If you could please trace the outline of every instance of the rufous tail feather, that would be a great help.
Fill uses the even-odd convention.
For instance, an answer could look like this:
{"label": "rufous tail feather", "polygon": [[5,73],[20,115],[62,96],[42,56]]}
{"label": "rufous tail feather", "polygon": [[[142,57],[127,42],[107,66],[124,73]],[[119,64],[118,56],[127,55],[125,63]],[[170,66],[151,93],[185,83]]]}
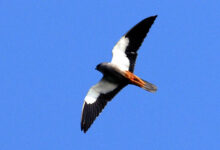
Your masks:
{"label": "rufous tail feather", "polygon": [[153,84],[146,81],[142,79],[142,81],[146,82],[141,86],[140,87],[150,92],[152,92],[152,93],[157,91],[157,87]]}
{"label": "rufous tail feather", "polygon": [[128,71],[125,72],[125,77],[130,80],[131,84],[133,84],[142,88],[150,92],[155,92],[157,91],[157,87],[151,83],[148,82],[138,77],[132,73]]}

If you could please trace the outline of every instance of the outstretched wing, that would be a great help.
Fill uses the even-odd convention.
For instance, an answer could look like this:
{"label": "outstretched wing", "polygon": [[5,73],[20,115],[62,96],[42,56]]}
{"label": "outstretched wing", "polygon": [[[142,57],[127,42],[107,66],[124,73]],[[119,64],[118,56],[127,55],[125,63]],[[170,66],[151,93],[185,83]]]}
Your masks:
{"label": "outstretched wing", "polygon": [[117,65],[118,66],[123,70],[129,70],[127,71],[133,72],[137,55],[137,51],[141,45],[149,30],[157,16],[152,16],[143,20],[136,25],[122,37],[114,47],[112,51],[113,55],[111,62],[112,63]]}
{"label": "outstretched wing", "polygon": [[103,77],[100,81],[89,90],[85,98],[82,110],[81,123],[81,131],[82,129],[85,133],[91,125],[99,114],[100,114],[104,107],[106,106],[107,102],[111,100],[126,84],[120,83],[113,83],[105,79],[107,78]]}

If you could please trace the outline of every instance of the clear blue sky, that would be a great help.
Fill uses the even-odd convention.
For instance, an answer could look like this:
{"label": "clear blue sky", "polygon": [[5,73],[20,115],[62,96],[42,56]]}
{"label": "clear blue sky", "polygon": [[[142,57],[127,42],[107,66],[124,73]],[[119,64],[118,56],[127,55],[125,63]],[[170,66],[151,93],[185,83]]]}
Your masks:
{"label": "clear blue sky", "polygon": [[[204,1],[189,0],[181,1],[174,0],[164,1],[149,0],[105,1],[65,0],[61,1],[51,0],[44,1],[34,0],[0,0],[0,7],[0,122],[0,150],[7,150],[108,150],[121,149],[132,150],[136,149],[151,150],[220,150],[220,29],[220,0]],[[81,110],[84,98],[90,87],[98,82],[102,75],[94,69],[99,62],[107,62],[111,60],[111,51],[114,45],[124,33],[141,20],[154,14],[158,16],[139,52],[139,56],[137,60],[135,73],[146,80],[158,85],[158,92],[153,94],[133,86],[129,86],[124,89],[111,101],[86,134],[80,131],[80,124]]]}

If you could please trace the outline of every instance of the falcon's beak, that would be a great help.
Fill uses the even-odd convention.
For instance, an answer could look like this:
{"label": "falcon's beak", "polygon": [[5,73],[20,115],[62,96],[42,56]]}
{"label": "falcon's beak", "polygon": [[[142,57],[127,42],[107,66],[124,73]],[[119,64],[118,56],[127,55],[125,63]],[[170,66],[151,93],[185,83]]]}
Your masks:
{"label": "falcon's beak", "polygon": [[98,64],[95,69],[99,71],[100,70],[100,66],[102,65]]}

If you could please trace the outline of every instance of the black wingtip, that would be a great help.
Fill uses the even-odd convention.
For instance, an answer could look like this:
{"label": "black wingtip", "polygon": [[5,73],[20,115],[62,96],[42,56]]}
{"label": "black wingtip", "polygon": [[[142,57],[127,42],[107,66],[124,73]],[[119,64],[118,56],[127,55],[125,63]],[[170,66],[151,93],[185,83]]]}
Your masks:
{"label": "black wingtip", "polygon": [[153,15],[155,16],[151,16],[144,19],[145,20],[147,20],[151,22],[151,21],[154,22],[158,15]]}
{"label": "black wingtip", "polygon": [[81,127],[81,131],[84,133],[86,133],[88,129],[86,130],[87,129],[82,129]]}
{"label": "black wingtip", "polygon": [[157,18],[158,15],[153,15],[155,16],[147,17],[150,18]]}
{"label": "black wingtip", "polygon": [[82,126],[82,122],[81,124],[81,131],[85,133],[86,133],[86,131],[84,127]]}
{"label": "black wingtip", "polygon": [[89,127],[86,126],[81,124],[81,131],[85,133],[86,133]]}
{"label": "black wingtip", "polygon": [[82,120],[81,123],[81,131],[85,133],[86,133],[90,126],[86,125]]}
{"label": "black wingtip", "polygon": [[146,20],[153,20],[154,21],[157,17],[159,15],[153,15],[155,16],[151,16],[145,19]]}

